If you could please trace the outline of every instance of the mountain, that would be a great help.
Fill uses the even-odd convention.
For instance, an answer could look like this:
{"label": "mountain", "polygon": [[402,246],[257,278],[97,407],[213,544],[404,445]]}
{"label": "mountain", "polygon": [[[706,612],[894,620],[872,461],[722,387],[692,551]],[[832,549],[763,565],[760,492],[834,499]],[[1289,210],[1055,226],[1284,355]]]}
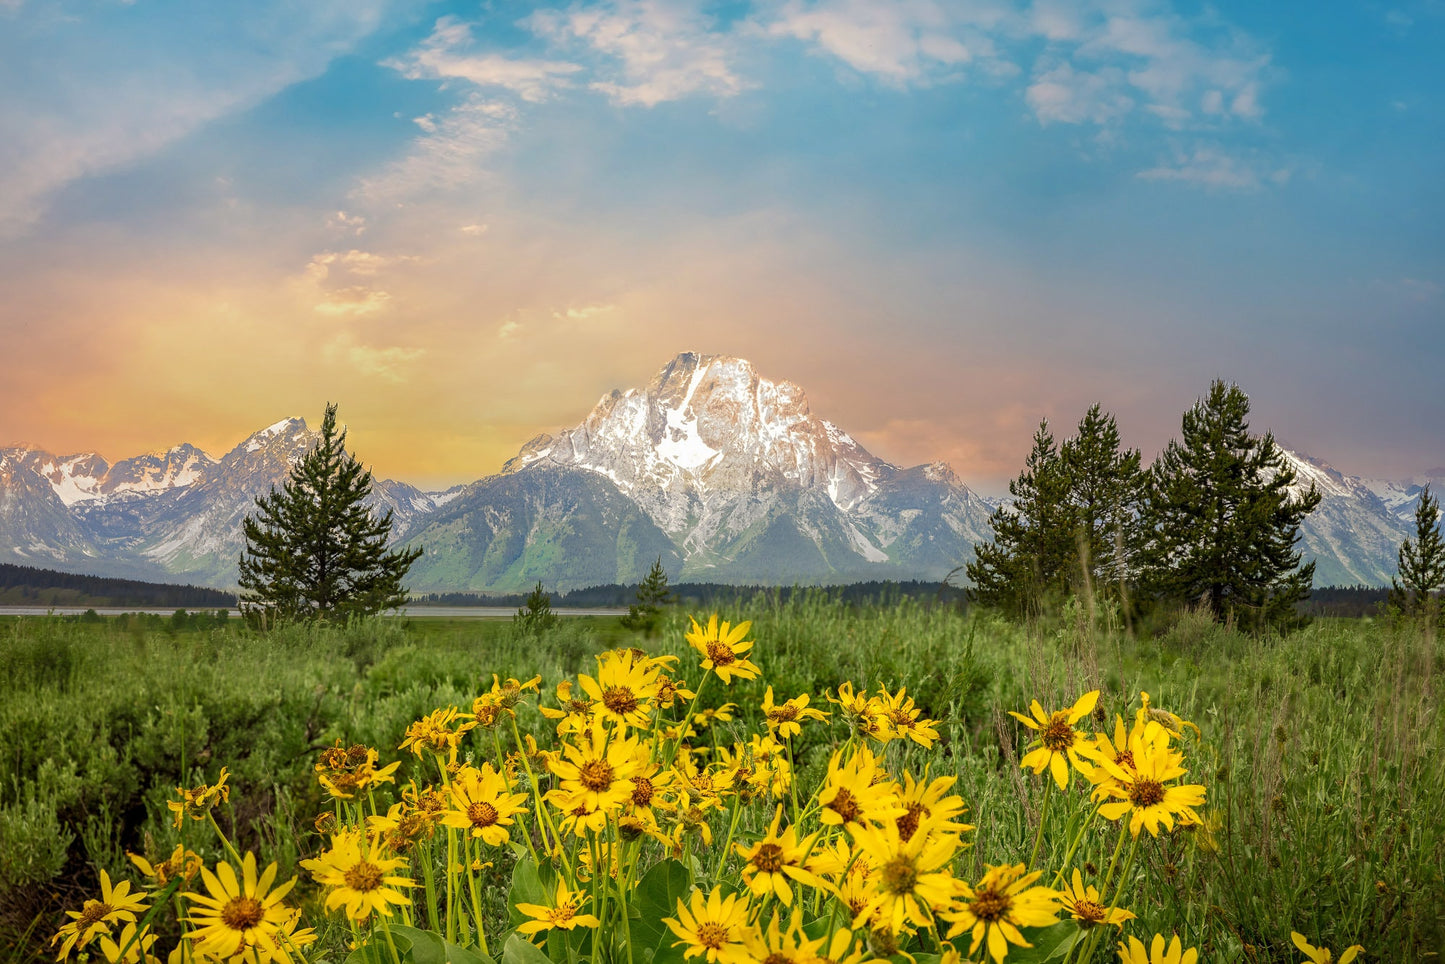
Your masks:
{"label": "mountain", "polygon": [[[645,386],[607,393],[576,426],[532,439],[494,475],[435,493],[399,481],[375,479],[371,505],[393,513],[393,539],[426,550],[408,579],[416,592],[525,591],[539,581],[556,590],[637,581],[659,557],[673,581],[798,584],[938,578],[969,558],[974,544],[991,537],[987,519],[997,504],[979,497],[943,462],[902,468],[873,455],[843,429],[814,413],[802,388],[791,382],[766,378],[744,359],[688,352],[671,359]],[[59,457],[29,445],[0,448],[0,561],[122,578],[233,586],[242,542],[240,523],[259,497],[281,483],[318,435],[293,417],[256,432],[217,459],[188,444],[110,464],[93,452]],[[1413,534],[1413,510],[1425,483],[1445,490],[1445,468],[1409,480],[1379,481],[1345,475],[1322,460],[1286,450],[1302,488],[1314,483],[1324,498],[1300,528],[1307,558],[1316,560],[1316,584],[1388,584],[1401,540]]]}
{"label": "mountain", "polygon": [[1296,473],[1295,492],[1304,492],[1312,483],[1322,496],[1318,507],[1305,518],[1300,529],[1306,560],[1316,561],[1315,585],[1387,585],[1397,570],[1398,549],[1404,539],[1413,536],[1413,500],[1404,516],[1398,509],[1409,500],[1397,500],[1392,507],[1377,492],[1390,486],[1345,475],[1324,461],[1284,449],[1284,454]]}
{"label": "mountain", "polygon": [[[445,579],[449,588],[515,590],[540,578],[563,589],[586,585],[604,571],[608,582],[638,579],[659,555],[674,578],[727,582],[835,582],[887,578],[939,578],[958,563],[967,546],[987,535],[988,506],[941,463],[904,469],[873,456],[841,428],[813,414],[803,390],[791,382],[768,380],[741,358],[682,353],[669,362],[644,388],[610,392],[575,428],[534,438],[492,478],[473,483],[450,510],[435,516],[408,541],[448,564],[420,562],[413,581],[417,589]],[[464,542],[470,546],[471,569],[449,562]],[[582,550],[608,541],[605,566]],[[605,519],[609,528],[589,541],[578,536]]]}

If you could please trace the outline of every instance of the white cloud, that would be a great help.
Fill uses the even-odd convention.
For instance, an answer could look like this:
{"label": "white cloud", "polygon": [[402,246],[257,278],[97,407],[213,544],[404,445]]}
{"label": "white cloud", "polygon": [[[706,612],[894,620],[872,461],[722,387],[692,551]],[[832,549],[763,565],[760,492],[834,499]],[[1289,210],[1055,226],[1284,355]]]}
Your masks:
{"label": "white cloud", "polygon": [[554,312],[553,317],[560,320],[579,321],[587,320],[600,315],[608,314],[616,310],[618,306],[611,304],[593,304],[576,307],[570,307],[564,310]]}
{"label": "white cloud", "polygon": [[334,230],[345,233],[351,233],[359,236],[366,231],[366,220],[363,216],[349,214],[345,211],[337,211],[327,221],[328,226]]}
{"label": "white cloud", "polygon": [[[43,215],[51,195],[71,181],[111,171],[161,151],[209,121],[248,108],[296,82],[321,74],[334,57],[344,54],[379,25],[388,0],[327,0],[297,5],[278,1],[262,4],[181,6],[172,15],[147,17],[138,12],[112,12],[103,29],[89,18],[34,16],[0,32],[0,64],[4,64],[4,87],[26,94],[0,100],[0,234],[23,233]],[[218,56],[214,44],[200,41],[217,36],[245,37]],[[138,48],[155,52],[137,59]]]}
{"label": "white cloud", "polygon": [[1264,171],[1240,157],[1232,156],[1215,146],[1200,146],[1188,152],[1177,152],[1172,160],[1140,172],[1135,176],[1147,180],[1174,181],[1189,183],[1212,189],[1244,191],[1258,189],[1265,179],[1278,183],[1289,178],[1289,170]]}
{"label": "white cloud", "polygon": [[703,14],[698,3],[681,0],[616,0],[596,7],[574,7],[566,11],[540,11],[523,21],[533,32],[558,44],[581,43],[615,62],[617,70],[609,76],[604,68],[589,86],[605,94],[616,104],[648,107],[698,94],[726,97],[737,94],[747,86],[732,68],[736,38],[730,34],[714,31],[711,19]]}
{"label": "white cloud", "polygon": [[376,175],[363,179],[354,194],[367,201],[400,204],[433,190],[458,188],[474,181],[485,172],[483,163],[487,157],[505,146],[516,126],[517,110],[512,104],[475,95],[439,117],[428,114],[414,120],[424,134],[414,141],[408,154]]}
{"label": "white cloud", "polygon": [[513,59],[490,53],[469,55],[461,52],[473,43],[470,26],[450,16],[438,19],[431,35],[420,46],[403,57],[385,61],[384,65],[397,70],[410,79],[458,79],[483,87],[501,87],[530,102],[542,102],[556,89],[569,84],[568,77],[582,70],[581,66],[570,62],[539,59]]}
{"label": "white cloud", "polygon": [[1128,113],[1134,106],[1134,101],[1123,92],[1122,71],[1116,69],[1082,74],[1068,64],[1061,64],[1037,76],[1025,92],[1025,99],[1041,123],[1057,122],[1075,124],[1087,122],[1103,125]]}
{"label": "white cloud", "polygon": [[[1010,16],[1002,9],[987,3],[964,5],[928,0],[895,0],[886,4],[867,0],[788,0],[761,20],[762,29],[770,36],[795,38],[814,45],[858,71],[899,86],[929,81],[956,74],[959,68],[976,60],[993,60],[997,54],[986,29],[1000,26]],[[1043,21],[1057,28],[1060,22],[1046,14]]]}
{"label": "white cloud", "polygon": [[328,290],[324,294],[324,300],[314,305],[314,310],[319,313],[331,316],[355,317],[378,313],[386,307],[392,298],[388,292],[361,286],[350,286]]}

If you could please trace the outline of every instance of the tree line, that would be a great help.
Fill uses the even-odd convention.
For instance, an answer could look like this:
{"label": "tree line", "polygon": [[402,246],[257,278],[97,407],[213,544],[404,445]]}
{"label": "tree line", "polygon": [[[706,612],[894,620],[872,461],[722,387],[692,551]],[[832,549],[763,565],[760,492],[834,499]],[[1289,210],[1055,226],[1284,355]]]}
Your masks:
{"label": "tree line", "polygon": [[1045,419],[1037,430],[1022,473],[1008,485],[1013,500],[990,516],[995,539],[976,547],[974,560],[965,567],[975,602],[1023,617],[1038,615],[1072,596],[1112,600],[1130,614],[1158,604],[1204,606],[1216,617],[1247,626],[1289,628],[1302,620],[1298,605],[1310,596],[1315,563],[1304,563],[1297,545],[1300,524],[1322,498],[1313,485],[1301,491],[1293,469],[1271,434],[1253,435],[1248,425],[1249,397],[1236,385],[1218,380],[1182,417],[1181,432],[1147,468],[1139,451],[1122,446],[1115,417],[1096,404],[1083,415],[1074,434],[1058,443]]}

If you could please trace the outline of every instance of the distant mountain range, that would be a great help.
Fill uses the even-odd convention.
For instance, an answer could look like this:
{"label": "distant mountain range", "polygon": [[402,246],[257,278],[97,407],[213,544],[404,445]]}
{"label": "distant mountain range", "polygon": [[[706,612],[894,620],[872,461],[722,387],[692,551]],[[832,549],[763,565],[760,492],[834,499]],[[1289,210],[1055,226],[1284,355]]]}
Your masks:
{"label": "distant mountain range", "polygon": [[[971,555],[973,544],[991,538],[987,519],[995,504],[974,493],[942,462],[903,469],[876,457],[840,428],[812,413],[803,390],[792,382],[768,380],[743,359],[683,353],[672,360],[643,388],[611,392],[574,428],[532,439],[495,475],[439,492],[425,492],[400,481],[376,480],[372,502],[393,511],[395,540],[426,550],[408,578],[412,590],[516,592],[540,581],[553,590],[636,581],[659,556],[673,581],[783,584],[939,578]],[[60,457],[26,445],[0,449],[0,561],[127,578],[233,586],[241,547],[240,521],[317,439],[302,419],[285,419],[255,433],[217,460],[189,444],[111,464],[93,453]],[[1398,546],[1413,530],[1413,510],[1424,483],[1445,484],[1445,468],[1402,482],[1371,481],[1344,475],[1320,460],[1289,453],[1304,486],[1313,481],[1325,498],[1301,529],[1308,556],[1317,559],[1316,584],[1384,584],[1394,571]]]}

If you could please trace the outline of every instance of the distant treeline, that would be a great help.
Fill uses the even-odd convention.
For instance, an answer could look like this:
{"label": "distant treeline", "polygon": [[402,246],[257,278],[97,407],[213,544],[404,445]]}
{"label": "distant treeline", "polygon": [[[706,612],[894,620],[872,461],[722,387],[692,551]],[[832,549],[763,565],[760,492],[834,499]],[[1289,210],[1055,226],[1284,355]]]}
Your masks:
{"label": "distant treeline", "polygon": [[[858,604],[887,602],[907,598],[937,600],[951,605],[963,603],[964,591],[956,586],[924,581],[873,581],[846,585],[781,587],[760,585],[740,585],[705,583],[683,583],[670,587],[678,605],[699,607],[716,606],[752,598],[759,594],[770,594],[785,602],[795,594],[825,592],[832,598]],[[560,607],[599,607],[622,608],[636,601],[637,585],[596,586],[551,594],[552,605]],[[453,593],[413,594],[411,605],[466,606],[523,606],[528,594]]]}
{"label": "distant treeline", "polygon": [[1346,586],[1330,586],[1313,588],[1310,596],[1301,606],[1302,611],[1312,616],[1329,616],[1356,617],[1377,615],[1382,613],[1391,591],[1386,587]]}
{"label": "distant treeline", "polygon": [[203,587],[160,584],[69,573],[9,564],[0,564],[0,605],[61,606],[213,607],[235,607],[235,594]]}

